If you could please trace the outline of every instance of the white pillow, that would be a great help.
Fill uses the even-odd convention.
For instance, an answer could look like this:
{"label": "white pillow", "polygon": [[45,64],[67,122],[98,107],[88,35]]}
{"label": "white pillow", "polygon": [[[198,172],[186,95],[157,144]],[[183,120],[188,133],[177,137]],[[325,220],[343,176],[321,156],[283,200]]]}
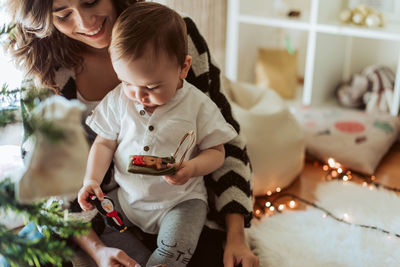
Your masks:
{"label": "white pillow", "polygon": [[382,158],[397,138],[400,128],[400,122],[398,117],[382,114],[371,114],[360,111],[341,108],[294,108],[292,111],[304,129],[306,136],[306,148],[309,153],[326,162],[331,157],[346,167],[355,171],[361,172],[365,174],[372,175]]}
{"label": "white pillow", "polygon": [[231,104],[233,113],[241,127],[241,132],[244,136],[246,141],[248,154],[253,168],[254,182],[253,191],[254,195],[265,195],[269,191],[273,192],[278,188],[284,188],[291,184],[303,169],[305,149],[304,134],[301,127],[293,116],[280,96],[274,90],[261,88],[245,83],[237,83],[224,80],[224,84],[225,92]]}

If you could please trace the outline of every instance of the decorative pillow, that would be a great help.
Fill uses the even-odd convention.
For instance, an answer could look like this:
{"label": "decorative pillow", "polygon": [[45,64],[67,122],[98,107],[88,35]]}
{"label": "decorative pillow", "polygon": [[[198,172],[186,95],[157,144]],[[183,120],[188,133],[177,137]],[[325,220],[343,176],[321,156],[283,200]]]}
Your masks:
{"label": "decorative pillow", "polygon": [[223,86],[232,107],[232,111],[241,127],[241,133],[245,138],[249,157],[253,168],[254,180],[254,184],[253,191],[254,195],[266,195],[268,191],[273,192],[278,188],[284,188],[291,184],[303,169],[305,149],[304,134],[301,127],[289,110],[282,98],[273,90],[264,88],[260,88],[250,84],[231,82],[225,78]]}
{"label": "decorative pillow", "polygon": [[382,158],[397,138],[400,128],[400,123],[399,118],[385,114],[372,114],[359,111],[340,108],[319,108],[302,107],[293,109],[292,111],[304,129],[306,136],[306,148],[309,153],[326,162],[330,156],[347,168],[370,175],[372,175]]}

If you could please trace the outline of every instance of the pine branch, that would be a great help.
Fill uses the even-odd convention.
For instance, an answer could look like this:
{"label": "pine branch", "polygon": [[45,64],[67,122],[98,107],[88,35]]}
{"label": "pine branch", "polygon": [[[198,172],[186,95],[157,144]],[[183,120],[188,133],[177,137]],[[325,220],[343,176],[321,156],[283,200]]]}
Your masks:
{"label": "pine branch", "polygon": [[14,31],[16,25],[15,23],[12,23],[8,24],[4,24],[4,25],[0,27],[0,41],[4,35],[5,36],[7,37],[5,38],[6,40],[8,36],[8,40],[12,40],[14,37],[13,31]]}
{"label": "pine branch", "polygon": [[54,95],[54,91],[50,89],[42,87],[39,87],[35,86],[33,81],[31,80],[24,80],[22,86],[19,90],[21,93],[21,105],[23,104],[24,106],[27,110],[29,112],[34,108],[42,101],[47,98],[53,95]]}
{"label": "pine branch", "polygon": [[24,82],[24,86],[20,90],[22,95],[21,98],[21,114],[24,121],[24,126],[25,134],[28,136],[32,135],[35,132],[39,132],[45,136],[47,140],[53,143],[57,143],[65,139],[65,134],[63,130],[58,128],[54,123],[32,114],[32,110],[42,101],[49,97],[53,96],[55,92],[50,89],[41,87],[35,87],[30,79]]}
{"label": "pine branch", "polygon": [[18,109],[17,103],[19,103],[20,95],[20,90],[18,89],[13,90],[9,90],[6,84],[3,84],[2,88],[0,92],[0,103],[5,104],[6,104],[6,107],[0,107],[0,128],[5,126],[11,123],[16,123],[17,119],[16,113]]}
{"label": "pine branch", "polygon": [[0,128],[4,127],[9,124],[17,122],[16,121],[15,110],[9,109],[3,109],[1,110],[0,111]]}
{"label": "pine branch", "polygon": [[[46,88],[36,88],[29,82],[25,82],[26,86],[19,89],[9,90],[6,84],[3,85],[0,94],[0,99],[2,103],[10,103],[9,107],[0,109],[0,127],[3,127],[11,123],[17,122],[16,113],[19,108],[15,103],[21,102],[25,117],[25,121],[24,126],[29,136],[36,131],[44,135],[50,142],[55,143],[59,142],[65,139],[65,135],[63,131],[57,127],[51,122],[37,116],[33,116],[31,112],[38,103],[54,94],[52,91]],[[25,95],[21,101],[21,94]]]}
{"label": "pine branch", "polygon": [[11,106],[16,106],[16,104],[20,101],[21,95],[21,90],[24,90],[22,89],[15,89],[11,90],[9,89],[7,83],[3,84],[0,93],[0,98],[4,104],[4,101],[8,102]]}
{"label": "pine branch", "polygon": [[0,35],[9,34],[10,34],[10,33],[14,27],[16,25],[12,24],[5,24],[1,27],[0,28]]}
{"label": "pine branch", "polygon": [[67,247],[66,241],[55,238],[53,233],[57,233],[62,238],[85,234],[88,232],[90,225],[79,221],[69,221],[64,219],[64,212],[59,202],[54,202],[48,207],[44,201],[36,204],[21,204],[15,198],[15,190],[14,185],[10,179],[5,179],[0,184],[0,205],[5,211],[12,210],[25,216],[29,221],[33,222],[37,225],[43,226],[41,230],[42,237],[37,239],[29,240],[25,235],[19,236],[11,232],[2,225],[0,225],[0,253],[8,261],[16,266],[24,266],[28,263],[29,265],[40,266],[40,264],[50,263],[61,267],[63,260],[71,258],[73,254],[73,250]]}
{"label": "pine branch", "polygon": [[47,141],[48,141],[53,144],[55,144],[65,140],[66,136],[64,131],[60,128],[56,126],[53,122],[46,120],[43,119],[36,116],[33,116],[28,119],[26,123],[29,124],[33,132],[39,132],[45,136]]}
{"label": "pine branch", "polygon": [[[10,179],[4,179],[0,184],[0,208],[5,212],[11,210],[24,216],[28,221],[32,222],[41,227],[41,237],[33,240],[31,240],[25,236],[21,236],[9,231],[5,226],[0,224],[0,254],[9,262],[11,266],[40,266],[47,263],[57,266],[62,266],[62,262],[72,257],[74,253],[72,249],[68,247],[65,239],[79,235],[86,234],[90,228],[90,224],[77,221],[69,221],[65,219],[64,212],[59,202],[54,202],[49,205],[44,201],[36,204],[27,204],[19,203],[15,198],[15,187]],[[21,102],[20,107],[16,106],[9,108],[0,110],[0,126],[6,125],[15,121],[15,112],[20,109],[22,117],[24,121],[25,133],[30,135],[35,132],[39,132],[52,142],[59,142],[65,138],[63,131],[57,127],[50,121],[46,120],[38,115],[33,115],[32,111],[40,102],[54,94],[51,90],[44,88],[36,88],[32,83],[26,82],[22,88],[15,90],[8,90],[6,85],[3,86],[0,92],[0,99],[6,99],[13,103]]]}

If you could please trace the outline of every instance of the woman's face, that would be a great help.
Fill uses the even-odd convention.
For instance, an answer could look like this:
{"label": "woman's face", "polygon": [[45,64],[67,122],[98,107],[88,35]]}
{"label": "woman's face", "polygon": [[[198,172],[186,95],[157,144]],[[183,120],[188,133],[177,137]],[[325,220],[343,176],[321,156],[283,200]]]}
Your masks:
{"label": "woman's face", "polygon": [[98,48],[99,49],[108,47],[110,43],[112,28],[117,17],[115,8],[111,0],[54,0],[52,10],[54,26],[62,33],[71,38],[82,42],[94,48]]}

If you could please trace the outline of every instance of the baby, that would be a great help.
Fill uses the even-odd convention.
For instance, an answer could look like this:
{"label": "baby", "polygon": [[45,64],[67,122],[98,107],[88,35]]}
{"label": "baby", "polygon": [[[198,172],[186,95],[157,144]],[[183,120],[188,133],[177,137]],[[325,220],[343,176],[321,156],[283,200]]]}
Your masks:
{"label": "baby", "polygon": [[[194,86],[185,81],[192,62],[187,50],[187,38],[185,22],[176,12],[160,4],[149,2],[140,2],[125,10],[116,21],[109,50],[113,66],[121,83],[102,100],[85,123],[98,135],[90,150],[83,186],[78,195],[78,200],[83,210],[94,209],[88,200],[89,195],[94,194],[102,201],[103,195],[100,185],[110,163],[114,160],[114,177],[119,187],[113,198],[128,227],[137,225],[144,233],[157,234],[157,248],[150,257],[147,266],[163,264],[169,267],[187,265],[196,248],[199,237],[206,219],[207,209],[207,196],[203,177],[219,168],[224,162],[225,153],[223,144],[235,138],[237,134],[230,124],[225,121],[217,106],[207,96]],[[154,155],[162,157],[167,156],[175,151],[184,135],[190,131],[194,132],[194,146],[189,149],[181,165],[175,164],[177,171],[174,175],[160,176],[133,174],[127,171],[131,155]]]}

